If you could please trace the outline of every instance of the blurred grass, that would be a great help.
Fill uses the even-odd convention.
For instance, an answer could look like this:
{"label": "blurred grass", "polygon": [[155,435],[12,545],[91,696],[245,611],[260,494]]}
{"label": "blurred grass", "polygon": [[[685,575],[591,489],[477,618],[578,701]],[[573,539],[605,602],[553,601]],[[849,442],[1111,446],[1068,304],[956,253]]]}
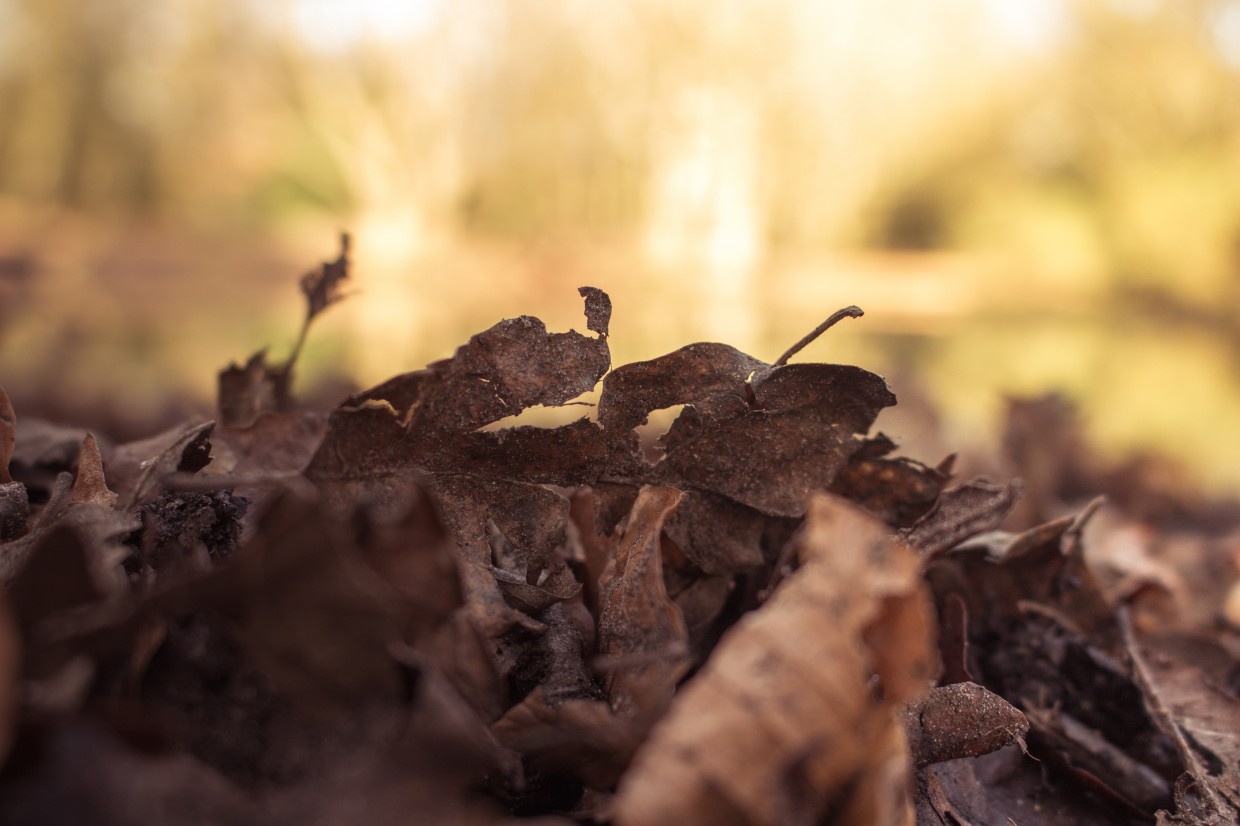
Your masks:
{"label": "blurred grass", "polygon": [[500,317],[534,313],[555,329],[581,325],[578,284],[607,288],[616,304],[611,340],[617,363],[651,357],[693,340],[720,339],[770,359],[837,307],[857,302],[868,314],[833,331],[803,357],[856,362],[906,383],[919,382],[943,413],[947,443],[992,444],[1004,394],[1062,390],[1082,404],[1094,438],[1112,455],[1152,448],[1177,456],[1213,485],[1240,491],[1240,450],[1227,437],[1240,422],[1240,4],[1231,0],[986,0],[729,3],[635,0],[626,3],[446,1],[208,0],[0,0],[0,380],[18,403],[138,430],[179,415],[209,413],[215,370],[266,345],[278,356],[291,346],[301,309],[295,278],[333,252],[341,228],[355,234],[357,295],[319,321],[304,355],[301,383],[369,383],[440,357]]}

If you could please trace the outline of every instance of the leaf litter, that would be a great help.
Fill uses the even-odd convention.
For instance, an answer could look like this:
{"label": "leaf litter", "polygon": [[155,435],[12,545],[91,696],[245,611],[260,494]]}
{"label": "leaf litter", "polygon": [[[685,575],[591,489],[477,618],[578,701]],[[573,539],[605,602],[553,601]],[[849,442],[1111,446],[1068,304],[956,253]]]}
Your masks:
{"label": "leaf litter", "polygon": [[[1011,479],[955,479],[953,456],[932,465],[904,456],[873,424],[897,399],[883,378],[856,366],[789,361],[858,307],[841,309],[770,364],[722,343],[699,342],[644,362],[611,366],[608,295],[583,286],[585,331],[552,332],[531,315],[497,322],[444,359],[350,396],[325,415],[298,408],[293,371],[313,320],[342,298],[350,267],[347,235],[338,257],[301,279],[307,310],[291,356],[272,364],[263,350],[219,374],[218,416],[124,445],[50,422],[20,421],[0,388],[0,821],[8,823],[537,823],[698,824],[1233,823],[1240,817],[1240,625],[1231,606],[1240,576],[1240,521],[1233,507],[1165,486],[1164,476],[1097,468],[1063,400],[1014,400],[1005,443]],[[531,406],[560,406],[598,388],[597,411],[555,428],[495,426]],[[652,453],[641,434],[652,412],[679,409]],[[1118,505],[1085,502],[1100,491]]]}

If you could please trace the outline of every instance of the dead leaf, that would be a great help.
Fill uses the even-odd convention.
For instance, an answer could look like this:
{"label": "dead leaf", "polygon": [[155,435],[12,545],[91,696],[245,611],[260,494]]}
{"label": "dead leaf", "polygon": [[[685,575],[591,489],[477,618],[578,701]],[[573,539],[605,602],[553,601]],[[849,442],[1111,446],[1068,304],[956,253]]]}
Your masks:
{"label": "dead leaf", "polygon": [[1175,811],[1159,813],[1159,823],[1206,825],[1240,822],[1240,702],[1204,677],[1198,669],[1164,655],[1154,658],[1146,657],[1126,612],[1121,611],[1120,622],[1124,639],[1145,704],[1151,715],[1170,736],[1184,762],[1186,773],[1175,784]]}
{"label": "dead leaf", "polygon": [[1028,732],[1029,724],[1024,714],[997,695],[972,682],[964,682],[934,688],[905,707],[902,712],[905,730],[914,764],[919,767],[931,764],[989,753],[1020,739]]}
{"label": "dead leaf", "polygon": [[932,559],[974,536],[997,529],[1012,508],[1023,491],[1023,484],[1014,481],[1004,486],[992,485],[984,480],[977,479],[943,492],[935,502],[932,508],[905,531],[906,539],[928,559]]}
{"label": "dead leaf", "polygon": [[93,435],[88,434],[82,443],[76,477],[70,500],[75,503],[89,503],[112,509],[117,503],[118,496],[108,488],[104,475],[103,464],[98,445]]}
{"label": "dead leaf", "polygon": [[[901,791],[907,766],[894,708],[927,688],[933,666],[932,623],[927,597],[921,587],[916,554],[871,517],[837,499],[818,494],[812,500],[801,545],[803,565],[762,607],[744,618],[726,634],[705,666],[677,695],[667,717],[655,729],[618,788],[617,823],[755,823],[813,822],[829,808],[853,814],[840,823],[904,823],[912,812]],[[883,688],[881,698],[870,689],[870,679],[877,672]],[[905,631],[898,636],[882,633],[894,621]],[[889,649],[879,651],[866,641],[880,638]]]}
{"label": "dead leaf", "polygon": [[660,552],[660,538],[664,524],[683,499],[683,493],[672,488],[648,486],[641,489],[630,513],[628,522],[616,545],[614,560],[601,577],[600,587],[599,652],[602,657],[620,660],[633,655],[645,655],[649,660],[638,667],[619,667],[608,672],[604,684],[612,708],[620,714],[653,713],[648,704],[668,702],[677,681],[687,667],[688,633],[681,611],[668,596],[664,586]]}
{"label": "dead leaf", "polygon": [[196,473],[210,462],[211,436],[216,423],[209,421],[197,424],[176,426],[151,438],[118,446],[112,451],[108,462],[111,481],[118,495],[121,508],[127,510],[142,504],[158,495],[165,478],[175,473]]}

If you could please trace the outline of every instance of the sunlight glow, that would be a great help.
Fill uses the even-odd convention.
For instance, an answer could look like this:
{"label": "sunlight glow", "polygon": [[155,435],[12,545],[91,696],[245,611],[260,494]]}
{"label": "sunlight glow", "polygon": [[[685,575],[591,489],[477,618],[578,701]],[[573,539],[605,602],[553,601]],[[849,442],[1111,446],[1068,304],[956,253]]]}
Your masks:
{"label": "sunlight glow", "polygon": [[432,24],[439,12],[440,0],[293,0],[292,11],[294,29],[307,44],[317,50],[329,52],[346,50],[368,39],[397,41],[422,32]]}

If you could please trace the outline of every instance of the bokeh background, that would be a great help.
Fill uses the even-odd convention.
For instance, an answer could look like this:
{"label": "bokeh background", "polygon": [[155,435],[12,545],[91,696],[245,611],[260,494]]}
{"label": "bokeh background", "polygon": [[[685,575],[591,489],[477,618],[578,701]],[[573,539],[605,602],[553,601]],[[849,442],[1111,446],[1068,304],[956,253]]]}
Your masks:
{"label": "bokeh background", "polygon": [[1081,405],[1092,441],[1112,457],[1150,449],[1173,455],[1213,488],[1240,491],[1240,2],[1226,0],[799,0],[0,0],[0,380],[22,412],[48,412],[135,433],[179,416],[209,414],[217,369],[265,345],[279,358],[293,345],[301,313],[296,277],[334,254],[340,230],[354,234],[355,295],[317,322],[298,373],[302,387],[364,385],[441,357],[501,317],[538,314],[554,329],[583,326],[576,286],[597,285],[613,295],[612,347],[617,363],[652,357],[694,340],[723,340],[769,361],[839,306],[861,304],[866,318],[841,324],[801,357],[856,363],[886,375],[912,413],[889,423],[895,437],[925,441],[932,422],[945,445],[992,445],[1007,395],[1058,390]]}

